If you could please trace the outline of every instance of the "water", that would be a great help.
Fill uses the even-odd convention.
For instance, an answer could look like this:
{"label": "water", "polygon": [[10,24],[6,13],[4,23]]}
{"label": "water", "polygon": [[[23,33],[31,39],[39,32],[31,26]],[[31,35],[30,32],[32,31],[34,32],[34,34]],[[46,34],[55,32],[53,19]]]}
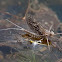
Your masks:
{"label": "water", "polygon": [[[15,46],[12,48],[12,45],[10,46],[9,47],[10,43],[9,44],[8,46],[2,45],[4,46],[0,46],[0,61],[3,62],[9,61],[10,62],[42,62],[40,61],[45,62],[56,62],[61,59],[62,59],[62,51],[61,51],[57,48],[53,48],[52,46],[50,52],[48,48],[48,47],[37,46],[36,48],[36,45],[34,49],[33,46],[29,44],[28,46],[27,43],[29,42],[25,42],[27,41],[23,39],[23,41],[26,43],[21,43],[17,44],[19,43],[14,43]],[[28,0],[10,0],[12,1],[8,0],[3,1],[5,0],[0,0],[0,2],[2,2],[0,5],[0,10],[6,12],[8,12],[14,15],[16,15],[20,17],[23,17],[25,14],[27,8],[28,2]],[[31,30],[27,27],[26,22],[22,22],[22,20],[18,19],[17,18],[12,16],[13,15],[9,15],[1,13],[0,14],[0,19],[4,19],[2,20],[0,20],[0,28],[2,29],[3,28],[14,27],[16,27],[11,24],[5,21],[5,19],[10,19],[10,21],[12,21],[17,24],[29,30]],[[57,15],[59,19],[56,20],[60,20],[62,23],[62,8],[61,7],[62,5],[58,4],[55,3],[59,3],[57,2],[61,0],[54,1],[52,0],[51,1],[49,0],[39,0],[40,3],[38,4],[43,3],[48,7],[54,11]],[[18,31],[13,30],[15,31],[10,30],[9,31],[8,33],[8,31],[4,31],[0,32],[1,33],[0,36],[0,40],[4,40],[4,43],[8,38],[10,42],[11,39],[12,40],[14,40],[14,37],[16,35],[18,37],[17,34],[20,32],[20,33],[22,32]],[[40,17],[35,20],[40,20],[41,22],[41,15],[43,15],[39,12],[40,13],[35,14],[39,16],[36,17]],[[48,19],[44,14],[45,18],[42,18],[46,21],[50,21],[49,17]],[[48,15],[48,13],[45,15],[49,16],[51,15]],[[16,48],[17,45],[18,49],[13,49]],[[62,43],[61,41],[60,45]],[[56,24],[55,26],[57,27]],[[15,40],[17,40],[18,38],[16,39]],[[8,2],[10,1],[10,3]],[[52,18],[51,20],[53,20]],[[60,30],[59,32],[61,32]],[[19,40],[20,38],[19,36],[19,38]],[[12,49],[12,53],[11,51]],[[10,32],[11,31],[11,34]]]}
{"label": "water", "polygon": [[60,0],[40,0],[38,1],[43,3],[53,10],[57,15],[61,22],[62,22],[62,1]]}

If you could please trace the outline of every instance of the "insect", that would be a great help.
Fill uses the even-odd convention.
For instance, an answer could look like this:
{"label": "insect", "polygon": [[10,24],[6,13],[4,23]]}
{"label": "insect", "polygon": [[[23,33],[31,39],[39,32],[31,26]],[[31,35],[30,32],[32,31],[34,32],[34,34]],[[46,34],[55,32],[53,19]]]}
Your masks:
{"label": "insect", "polygon": [[[49,30],[43,28],[40,24],[41,23],[39,23],[30,15],[28,15],[26,19],[27,23],[32,30],[38,34],[38,37],[35,39],[40,38],[37,40],[40,40],[40,42],[37,41],[38,43],[48,45],[48,48],[50,44],[51,46],[52,42],[51,44],[52,41],[47,37],[53,37],[58,34],[62,34],[62,33],[59,33],[55,34],[54,31],[51,30],[53,26],[53,23],[50,27]],[[35,36],[34,36],[32,37],[37,37]],[[42,39],[42,40],[41,41],[41,39]],[[49,49],[50,49],[51,48],[49,48]]]}
{"label": "insect", "polygon": [[[6,32],[11,31],[11,35],[13,33],[14,34],[15,31],[16,33],[14,36],[16,35],[16,39],[16,44],[13,43],[14,42],[15,42],[14,40],[13,42],[12,43],[8,43],[6,44],[5,39],[4,42],[5,42],[4,46],[5,44],[9,46],[15,48],[20,48],[21,51],[20,51],[21,55],[22,53],[24,57],[24,55],[26,56],[26,54],[29,55],[29,56],[33,55],[30,53],[32,49],[33,51],[34,51],[34,55],[35,53],[38,60],[38,57],[40,61],[41,60],[43,62],[45,62],[47,57],[48,57],[48,59],[47,62],[48,62],[48,60],[51,60],[49,62],[51,61],[52,62],[54,61],[55,62],[54,60],[55,60],[58,61],[56,60],[60,58],[57,58],[60,57],[61,58],[61,54],[62,49],[60,49],[61,47],[58,48],[58,49],[54,47],[57,47],[55,46],[56,44],[54,46],[54,43],[58,41],[58,45],[59,43],[59,41],[57,40],[54,41],[54,39],[58,38],[56,36],[57,34],[61,34],[62,32],[60,33],[56,33],[53,31],[54,27],[53,29],[54,25],[54,22],[50,24],[52,25],[50,26],[47,24],[49,26],[47,30],[47,28],[44,28],[43,24],[44,26],[44,23],[41,23],[37,20],[40,18],[36,19],[37,18],[33,16],[34,12],[32,13],[29,9],[30,12],[27,11],[27,12],[23,18],[20,17],[20,18],[18,16],[14,16],[13,14],[13,17],[21,19],[19,18],[23,19],[26,23],[27,22],[28,27],[32,30],[31,31],[28,29],[26,29],[24,24],[23,23],[24,29],[21,24],[21,22],[19,25],[15,23],[15,21],[13,22],[12,18],[11,20],[7,18],[8,19],[4,19],[5,22],[9,22],[8,25],[10,23],[11,24],[11,28],[7,28],[3,27],[6,29],[2,29],[0,29],[1,34],[3,31],[4,30],[4,32]],[[4,13],[6,12],[1,11],[1,13],[11,15],[12,17],[12,14],[8,12]],[[26,49],[25,45],[26,47],[26,42],[27,44],[28,48],[29,46],[33,49],[26,48],[28,49],[26,50],[25,47]],[[20,37],[19,37],[21,40],[18,39],[17,40],[18,35],[17,37],[18,34]],[[52,50],[51,52],[51,47],[50,49],[51,45],[53,47]],[[37,16],[40,17],[42,17],[43,13],[41,16]],[[15,47],[11,45],[14,44],[15,46]],[[17,23],[19,22],[17,19]],[[12,37],[13,40],[13,36],[10,36]],[[20,60],[23,59],[22,57]],[[2,35],[4,36],[6,34]],[[10,42],[12,41],[10,40],[9,40]],[[36,47],[40,46],[39,47],[39,48]],[[26,52],[26,51],[29,52],[27,53]],[[22,40],[23,40],[23,42],[21,41]],[[22,43],[24,43],[25,41],[25,44]],[[17,49],[18,50],[19,52],[19,49]],[[57,53],[61,53],[60,54],[59,54]],[[40,13],[42,13],[41,11]],[[45,16],[44,18],[46,18]],[[15,29],[14,27],[15,25]],[[19,33],[20,31],[20,35]],[[26,53],[25,55],[24,53],[25,53]],[[57,56],[59,55],[60,55],[60,56]],[[55,59],[53,60],[51,59]],[[29,62],[28,60],[27,62]],[[32,62],[34,62],[33,60]],[[41,19],[40,20],[41,22]],[[19,26],[20,25],[22,26]],[[35,47],[32,47],[33,46]]]}
{"label": "insect", "polygon": [[[30,32],[30,31],[28,31],[25,29],[13,23],[13,22],[10,21],[7,18],[6,21],[7,21],[13,24],[13,25],[15,25],[17,28],[7,28],[7,29],[1,29],[1,30],[9,30],[9,29],[21,30],[27,33],[26,34],[21,35],[23,38],[28,39],[27,41],[29,41],[32,44],[33,43],[34,45],[37,45],[38,44],[38,45],[47,45],[50,50],[50,47],[49,46],[52,45],[52,41],[49,39],[49,37],[53,37],[54,35],[56,35],[53,31],[51,31],[53,25],[49,28],[49,30],[45,29],[42,26],[40,26],[40,24],[38,22],[34,20],[34,18],[30,15],[26,18],[27,23],[32,30],[34,30],[36,33]],[[62,34],[62,33],[57,33],[57,34]],[[37,34],[36,34],[37,33]]]}
{"label": "insect", "polygon": [[[27,30],[15,24],[7,19],[5,20],[16,26],[18,28],[14,28],[0,29],[1,30],[9,30],[10,29],[21,30],[27,33],[23,35],[20,35],[24,38],[29,39],[27,40],[31,43],[36,43],[40,45],[47,45],[49,47],[51,45],[52,45],[52,41],[48,38],[51,37],[51,38],[58,34],[62,34],[62,33],[59,33],[55,34],[54,31],[51,30],[53,26],[53,22],[52,24],[49,29],[49,30],[44,28],[40,23],[35,20],[35,18],[31,15],[31,11],[29,14],[28,12],[27,10],[25,17],[22,19],[26,20],[27,23],[30,28],[30,29],[34,31],[34,33]],[[0,12],[10,15],[12,15],[10,13],[6,13],[1,11]],[[16,17],[18,16],[13,16]],[[28,14],[27,15],[27,13],[28,13]],[[49,49],[50,49],[51,48],[49,48]]]}

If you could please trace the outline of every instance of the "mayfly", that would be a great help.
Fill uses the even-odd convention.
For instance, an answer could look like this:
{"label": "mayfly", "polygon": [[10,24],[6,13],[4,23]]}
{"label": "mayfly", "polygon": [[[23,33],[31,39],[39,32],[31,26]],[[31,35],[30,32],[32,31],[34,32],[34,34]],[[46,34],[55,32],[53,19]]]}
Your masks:
{"label": "mayfly", "polygon": [[[29,25],[30,28],[35,32],[38,34],[38,37],[37,37],[36,40],[37,38],[40,38],[40,39],[38,39],[38,41],[37,42],[41,44],[48,45],[49,49],[50,49],[49,45],[52,45],[52,41],[49,39],[50,36],[51,38],[54,37],[55,35],[62,34],[62,33],[56,33],[56,34],[54,33],[54,31],[52,31],[52,27],[53,27],[53,22],[48,31],[48,30],[42,27],[42,25],[40,25],[40,23],[35,20],[32,15],[28,15],[26,19],[28,25]],[[36,36],[35,36],[36,37]],[[40,41],[39,40],[40,40]]]}
{"label": "mayfly", "polygon": [[58,34],[62,34],[62,33],[58,33],[56,34],[52,31],[51,30],[53,25],[51,26],[49,30],[45,29],[36,21],[35,20],[31,15],[30,15],[26,17],[26,21],[30,28],[36,32],[36,33],[31,32],[19,26],[12,22],[7,19],[5,20],[16,26],[18,28],[10,28],[4,29],[0,29],[0,31],[5,30],[13,29],[18,30],[20,30],[26,32],[26,34],[21,35],[22,37],[26,39],[32,44],[32,42],[35,46],[37,44],[42,45],[46,45],[50,48],[49,49],[51,48],[48,46],[52,45],[52,41],[48,38]]}
{"label": "mayfly", "polygon": [[[51,37],[51,38],[58,34],[62,34],[62,33],[59,33],[55,34],[54,31],[51,30],[53,26],[53,22],[52,24],[49,29],[49,30],[44,28],[39,22],[37,22],[33,16],[27,12],[26,13],[26,14],[24,18],[22,19],[26,20],[27,23],[30,28],[30,29],[34,31],[34,33],[27,30],[19,26],[12,22],[7,19],[5,20],[16,26],[18,28],[10,28],[4,29],[0,29],[0,31],[5,30],[13,29],[16,30],[20,30],[26,32],[26,34],[21,35],[22,37],[26,39],[31,43],[42,45],[47,45],[48,47],[53,44],[52,43],[51,39],[48,38]],[[0,11],[1,12],[6,14],[11,15],[11,14]],[[16,17],[18,16],[13,16]],[[28,4],[28,6],[29,6],[29,5]],[[50,49],[50,48],[49,47],[49,49]]]}

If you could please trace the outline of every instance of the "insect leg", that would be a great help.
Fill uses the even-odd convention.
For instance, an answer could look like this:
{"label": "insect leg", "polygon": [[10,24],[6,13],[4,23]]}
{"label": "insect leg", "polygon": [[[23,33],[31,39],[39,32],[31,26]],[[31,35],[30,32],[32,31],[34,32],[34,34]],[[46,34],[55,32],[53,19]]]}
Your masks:
{"label": "insect leg", "polygon": [[62,34],[62,33],[56,33],[56,35]]}
{"label": "insect leg", "polygon": [[46,40],[47,38],[47,43],[49,51],[50,51],[50,47],[49,42],[47,37]]}
{"label": "insect leg", "polygon": [[53,22],[49,29],[49,31],[52,29],[53,25]]}

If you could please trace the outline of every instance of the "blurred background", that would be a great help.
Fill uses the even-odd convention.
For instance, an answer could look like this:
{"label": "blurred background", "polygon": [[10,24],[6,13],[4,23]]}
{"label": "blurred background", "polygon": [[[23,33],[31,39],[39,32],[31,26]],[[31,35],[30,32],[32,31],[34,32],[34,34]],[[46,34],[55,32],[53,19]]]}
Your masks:
{"label": "blurred background", "polygon": [[[34,31],[30,29],[26,22],[27,21],[22,20],[22,19],[25,15],[29,4],[29,8],[27,13],[28,15],[28,12],[32,11],[33,12],[32,16],[33,14],[34,19],[41,23],[42,26],[47,29],[51,26],[51,22],[55,23],[53,25],[53,26],[52,30],[56,33],[59,32],[57,33],[62,33],[62,0],[29,0],[31,1],[27,0],[0,0],[0,29],[15,28],[16,28],[16,27],[7,21],[5,20],[7,19],[24,28],[29,31],[33,31],[32,32]],[[24,38],[23,38],[19,35],[20,33],[24,34],[26,32],[23,32],[15,30],[2,30],[4,31],[0,31],[0,62],[62,62],[62,39],[62,35],[59,35],[58,38],[60,41],[58,43],[58,48],[52,47],[51,46],[51,51],[48,50],[47,47],[46,47],[39,45],[38,45],[34,48],[32,45],[28,44],[29,43],[25,41]],[[57,38],[55,38],[55,41],[57,41]],[[20,43],[17,43],[17,41],[20,41]],[[60,48],[61,50],[59,50]]]}

